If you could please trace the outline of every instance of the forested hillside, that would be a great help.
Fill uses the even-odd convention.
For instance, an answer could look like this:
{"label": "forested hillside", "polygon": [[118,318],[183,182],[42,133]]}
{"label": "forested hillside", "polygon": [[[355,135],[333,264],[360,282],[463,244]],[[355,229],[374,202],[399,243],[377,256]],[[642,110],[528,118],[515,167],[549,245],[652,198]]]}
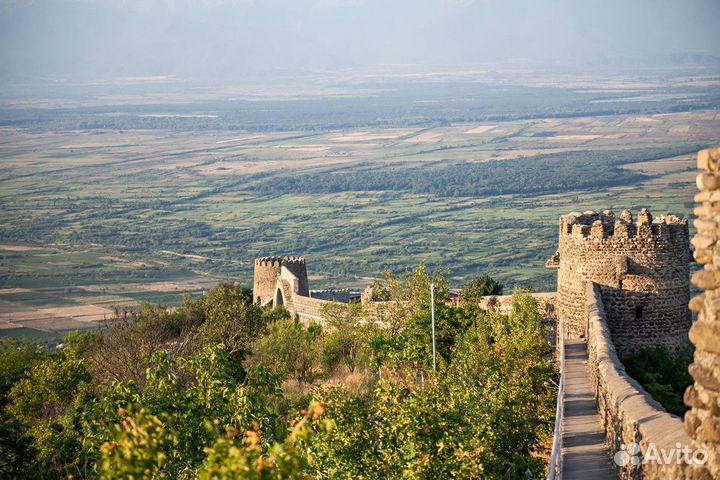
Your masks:
{"label": "forested hillside", "polygon": [[[517,293],[511,315],[479,311],[476,297],[500,287],[485,276],[466,291],[459,306],[449,305],[446,279],[430,276],[423,267],[399,279],[389,275],[375,286],[379,296],[390,301],[382,314],[366,312],[360,304],[334,305],[326,310],[327,325],[300,325],[283,310],[269,310],[253,305],[248,291],[224,283],[200,298],[187,297],[177,310],[148,306],[135,315],[121,312],[101,330],[91,334],[73,334],[52,354],[33,344],[4,340],[0,347],[0,478],[137,478],[248,478],[387,479],[487,478],[516,479],[532,472],[534,478],[542,477],[553,424],[554,392],[550,385],[555,376],[541,316],[531,296]],[[438,372],[432,372],[429,282],[437,284]]]}

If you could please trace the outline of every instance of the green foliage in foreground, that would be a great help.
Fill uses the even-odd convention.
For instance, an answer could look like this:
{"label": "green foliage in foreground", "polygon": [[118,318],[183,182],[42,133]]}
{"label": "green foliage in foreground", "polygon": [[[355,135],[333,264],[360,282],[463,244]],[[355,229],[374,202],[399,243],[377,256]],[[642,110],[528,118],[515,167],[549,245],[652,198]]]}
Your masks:
{"label": "green foliage in foreground", "polygon": [[682,417],[687,410],[683,397],[685,390],[694,382],[688,371],[688,367],[692,361],[692,352],[688,349],[674,355],[659,347],[645,349],[623,361],[625,367],[628,374],[640,382],[644,389],[669,412]]}
{"label": "green foliage in foreground", "polygon": [[[326,310],[327,325],[301,326],[281,310],[267,311],[251,303],[250,297],[234,285],[222,285],[201,299],[187,298],[180,309],[146,308],[131,318],[120,317],[109,327],[91,335],[71,335],[65,347],[50,355],[18,342],[3,343],[0,349],[0,380],[8,393],[0,399],[0,474],[1,478],[152,479],[291,479],[480,478],[509,479],[545,473],[544,444],[552,433],[553,391],[544,386],[555,375],[536,302],[528,295],[516,294],[512,314],[486,313],[471,305],[451,307],[445,280],[421,268],[402,278],[389,276],[375,287],[387,301],[383,308],[365,309],[361,304],[333,305]],[[437,284],[438,373],[432,371],[429,324],[429,282]]]}
{"label": "green foliage in foreground", "polygon": [[397,382],[380,382],[368,396],[350,395],[344,388],[324,390],[318,393],[336,427],[330,430],[319,429],[305,444],[316,478],[424,478],[521,478],[527,469],[537,475],[543,471],[544,461],[531,455],[538,448],[538,437],[547,432],[548,424],[542,420],[550,417],[552,396],[542,383],[552,376],[552,366],[542,355],[549,351],[540,326],[541,319],[529,295],[516,298],[516,309],[510,317],[494,313],[475,322],[459,338],[451,363],[436,376],[432,376],[422,384],[413,381]]}
{"label": "green foliage in foreground", "polygon": [[501,295],[503,291],[503,286],[497,281],[492,278],[487,274],[483,274],[469,283],[460,296],[460,302],[468,304],[478,304],[483,296]]}

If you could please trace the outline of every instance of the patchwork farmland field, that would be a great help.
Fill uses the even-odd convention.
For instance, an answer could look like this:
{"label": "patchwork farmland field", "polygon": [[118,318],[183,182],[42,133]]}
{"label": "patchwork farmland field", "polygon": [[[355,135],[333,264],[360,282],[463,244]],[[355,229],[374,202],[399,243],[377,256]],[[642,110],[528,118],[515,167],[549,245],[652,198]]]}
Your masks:
{"label": "patchwork farmland field", "polygon": [[[486,271],[510,288],[516,285],[552,290],[555,276],[543,263],[556,250],[557,216],[579,209],[638,209],[649,205],[656,214],[671,212],[688,217],[692,208],[695,151],[720,140],[720,113],[710,100],[683,111],[664,100],[664,108],[644,104],[631,113],[617,105],[618,114],[593,112],[520,118],[487,115],[487,120],[465,118],[377,121],[362,125],[317,127],[314,117],[297,120],[298,129],[280,125],[232,130],[197,124],[222,119],[223,113],[208,115],[209,108],[164,114],[173,106],[145,107],[141,122],[160,122],[147,128],[122,128],[116,123],[100,126],[90,122],[120,117],[94,111],[60,121],[45,112],[29,123],[5,112],[0,134],[0,334],[91,328],[119,308],[145,301],[174,304],[185,291],[198,293],[220,280],[251,284],[253,258],[266,254],[306,255],[314,287],[364,285],[387,269],[399,272],[424,262],[432,269],[446,269],[457,286]],[[194,125],[168,126],[168,118]]]}

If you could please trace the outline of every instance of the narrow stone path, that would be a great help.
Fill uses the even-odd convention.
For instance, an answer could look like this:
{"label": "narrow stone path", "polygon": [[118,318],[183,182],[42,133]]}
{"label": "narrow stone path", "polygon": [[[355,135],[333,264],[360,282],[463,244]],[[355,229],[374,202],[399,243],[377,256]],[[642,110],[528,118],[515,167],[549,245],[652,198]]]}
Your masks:
{"label": "narrow stone path", "polygon": [[600,424],[597,405],[591,386],[588,368],[588,355],[586,341],[577,339],[566,339],[564,346],[565,356],[564,360],[565,376],[564,413],[562,427],[562,470],[561,479],[566,480],[577,480],[613,479],[618,478],[612,459],[606,447],[605,433]]}

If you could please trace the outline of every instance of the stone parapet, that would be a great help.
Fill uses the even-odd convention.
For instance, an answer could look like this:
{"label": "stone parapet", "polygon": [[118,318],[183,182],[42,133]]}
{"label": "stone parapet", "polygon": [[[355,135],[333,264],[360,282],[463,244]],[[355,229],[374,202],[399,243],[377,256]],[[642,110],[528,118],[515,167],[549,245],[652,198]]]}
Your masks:
{"label": "stone parapet", "polygon": [[[639,458],[645,458],[652,448],[666,452],[677,451],[679,444],[680,449],[691,446],[691,439],[684,430],[682,419],[669,413],[643,389],[639,383],[627,374],[616,352],[606,320],[600,286],[588,281],[585,287],[585,300],[589,373],[597,401],[601,424],[605,430],[610,454],[621,451],[632,443],[639,445]],[[693,479],[692,465],[674,462],[630,462],[618,468],[618,479]]]}
{"label": "stone parapet", "polygon": [[611,245],[616,244],[620,248],[633,248],[627,242],[638,244],[635,248],[649,248],[646,244],[648,240],[660,243],[667,242],[677,239],[681,241],[687,235],[688,227],[688,221],[674,215],[661,215],[654,219],[648,209],[642,209],[639,214],[637,223],[633,223],[632,213],[628,210],[623,211],[617,220],[613,211],[607,210],[600,214],[590,211],[581,214],[576,212],[562,217],[560,221],[561,228],[560,235],[571,241],[575,240],[584,242],[596,240],[600,240]]}
{"label": "stone parapet", "polygon": [[335,302],[332,301],[296,295],[294,298],[294,306],[298,314],[303,315],[310,319],[317,321],[321,318],[324,306]]}
{"label": "stone parapet", "polygon": [[[556,321],[556,292],[533,292],[528,294],[537,301],[539,310],[543,313],[544,319],[548,321]],[[490,295],[484,297],[480,300],[479,307],[486,311],[494,309],[506,314],[510,313],[512,308],[514,295]]]}
{"label": "stone parapet", "polygon": [[698,467],[695,478],[720,479],[720,241],[720,147],[699,151],[697,159],[698,167],[701,171],[697,178],[697,185],[701,192],[694,198],[699,205],[693,210],[697,218],[694,222],[697,232],[692,242],[695,247],[695,258],[697,262],[705,264],[703,269],[695,273],[692,282],[705,292],[693,298],[689,307],[698,313],[698,317],[690,331],[689,337],[696,348],[690,372],[696,382],[685,392],[685,402],[690,408],[685,417],[685,426],[688,433],[694,439],[695,447],[708,452],[708,462],[702,467]]}

